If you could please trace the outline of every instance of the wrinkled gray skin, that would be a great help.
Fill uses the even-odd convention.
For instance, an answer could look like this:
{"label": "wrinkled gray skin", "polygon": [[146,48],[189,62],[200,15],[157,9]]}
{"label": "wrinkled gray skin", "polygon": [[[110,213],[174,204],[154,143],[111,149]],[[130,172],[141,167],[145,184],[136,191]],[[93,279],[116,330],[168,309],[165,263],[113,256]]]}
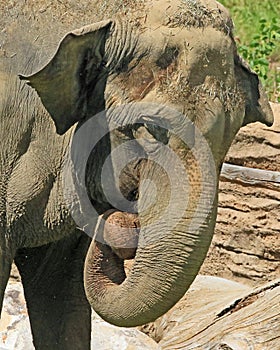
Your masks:
{"label": "wrinkled gray skin", "polygon": [[[64,156],[75,129],[102,109],[134,101],[155,102],[170,106],[183,113],[199,128],[210,146],[215,162],[214,171],[218,174],[225,155],[238,129],[249,122],[260,121],[270,126],[273,121],[272,113],[255,74],[240,61],[232,38],[231,25],[227,12],[214,1],[205,1],[196,7],[192,1],[160,1],[106,2],[82,1],[74,6],[72,1],[45,5],[45,1],[0,5],[4,20],[1,28],[0,75],[1,79],[0,92],[0,155],[0,305],[14,258],[21,274],[28,306],[35,346],[40,349],[89,349],[90,325],[90,310],[83,288],[83,265],[90,238],[77,229],[63,199],[61,169]],[[159,130],[152,130],[143,124],[140,129],[121,129],[112,137],[108,136],[90,157],[86,178],[89,196],[100,215],[112,207],[100,191],[99,176],[103,160],[112,147],[126,140],[138,138],[138,132],[150,142],[161,141],[174,150],[188,171],[190,181],[189,200],[184,219],[175,220],[173,234],[163,235],[162,227],[140,231],[139,240],[149,242],[138,246],[132,273],[125,279],[122,259],[107,246],[93,241],[88,254],[85,271],[85,287],[88,300],[104,319],[121,326],[132,326],[152,321],[172,307],[182,296],[195,277],[205,256],[213,234],[217,205],[217,190],[212,188],[213,205],[208,208],[206,219],[197,232],[188,234],[188,225],[194,214],[200,192],[201,179],[199,168],[188,147],[174,136],[162,134]],[[130,173],[119,180],[121,188],[127,199],[134,199],[142,179],[150,178],[160,189],[156,204],[149,210],[139,215],[140,227],[147,225],[167,206],[168,180],[155,164],[144,161],[126,171]],[[59,40],[69,31],[91,23],[89,27],[67,35],[54,56]],[[140,206],[149,199],[149,187],[138,195]],[[34,90],[18,79],[19,72],[24,75]],[[178,204],[186,201],[178,194]],[[151,109],[150,114],[154,115],[159,111]],[[114,15],[118,10],[122,13],[121,17]]]}

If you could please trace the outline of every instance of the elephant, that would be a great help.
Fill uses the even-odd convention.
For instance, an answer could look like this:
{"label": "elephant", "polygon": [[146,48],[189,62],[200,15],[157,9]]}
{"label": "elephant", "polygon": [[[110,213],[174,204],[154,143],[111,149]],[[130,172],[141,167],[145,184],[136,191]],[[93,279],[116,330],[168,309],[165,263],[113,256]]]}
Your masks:
{"label": "elephant", "polygon": [[[214,0],[95,1],[74,3],[70,0],[62,3],[39,1],[0,5],[3,18],[0,58],[1,62],[1,121],[0,294],[1,304],[12,264],[14,260],[22,277],[35,347],[39,349],[87,349],[90,343],[90,305],[107,321],[119,326],[132,327],[150,322],[166,312],[182,297],[193,281],[206,255],[214,231],[218,198],[218,178],[225,155],[240,127],[256,121],[272,126],[273,116],[266,95],[257,76],[238,54],[233,35],[233,26],[228,11]],[[130,272],[125,269],[123,260],[134,259]]]}

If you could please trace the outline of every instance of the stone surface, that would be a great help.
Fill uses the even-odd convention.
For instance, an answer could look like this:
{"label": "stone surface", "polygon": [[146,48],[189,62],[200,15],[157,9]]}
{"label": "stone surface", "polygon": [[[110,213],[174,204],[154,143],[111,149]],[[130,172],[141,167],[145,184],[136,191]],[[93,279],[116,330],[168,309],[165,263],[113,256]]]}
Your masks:
{"label": "stone surface", "polygon": [[[264,282],[280,277],[280,189],[246,185],[239,183],[220,181],[219,207],[215,234],[207,257],[201,269],[201,274],[215,275],[251,285],[256,286]],[[237,135],[227,157],[226,161],[233,164],[280,172],[280,104],[272,104],[275,118],[274,125],[270,128],[258,123],[251,124],[241,129]]]}
{"label": "stone surface", "polygon": [[4,303],[0,323],[0,350],[10,350],[14,349],[19,350],[30,350],[34,349],[32,341],[31,331],[24,298],[21,284],[20,282],[10,281],[6,289]]}
{"label": "stone surface", "polygon": [[270,103],[274,114],[274,123],[272,127],[268,127],[260,123],[252,123],[240,129],[226,157],[226,162],[234,164],[268,170],[280,171],[280,103]]}
{"label": "stone surface", "polygon": [[94,315],[92,323],[92,345],[91,349],[94,350],[98,349],[103,350],[153,350],[160,349],[156,342],[145,334],[134,328],[121,328],[113,326],[101,320],[98,316]]}

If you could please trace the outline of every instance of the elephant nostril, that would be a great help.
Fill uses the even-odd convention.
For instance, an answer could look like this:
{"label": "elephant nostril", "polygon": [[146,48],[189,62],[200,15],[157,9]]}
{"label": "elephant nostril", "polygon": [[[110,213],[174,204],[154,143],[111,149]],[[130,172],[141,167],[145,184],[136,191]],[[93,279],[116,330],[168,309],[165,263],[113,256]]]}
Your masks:
{"label": "elephant nostril", "polygon": [[135,257],[138,241],[140,226],[139,219],[137,214],[130,213],[113,210],[115,211],[110,210],[110,211],[105,212],[103,216],[105,220],[104,230],[103,235],[105,241],[111,248],[116,255],[123,260],[128,259],[132,259]]}

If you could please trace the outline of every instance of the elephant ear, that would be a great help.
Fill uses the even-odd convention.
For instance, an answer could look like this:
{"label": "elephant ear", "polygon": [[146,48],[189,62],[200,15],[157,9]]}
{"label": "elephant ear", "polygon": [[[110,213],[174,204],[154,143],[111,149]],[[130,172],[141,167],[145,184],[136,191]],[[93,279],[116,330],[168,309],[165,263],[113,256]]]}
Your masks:
{"label": "elephant ear", "polygon": [[35,74],[28,76],[20,76],[21,79],[27,80],[29,84],[36,90],[46,108],[55,122],[56,129],[58,134],[63,134],[76,122],[81,120],[89,113],[88,106],[94,104],[93,100],[95,96],[92,93],[102,69],[106,37],[110,26],[112,22],[109,20],[93,24],[74,31],[67,34],[61,42],[56,53],[47,65]]}
{"label": "elephant ear", "polygon": [[238,79],[245,96],[245,115],[242,126],[244,126],[250,123],[259,121],[269,126],[273,125],[273,113],[271,108],[267,97],[263,87],[256,73],[252,71],[248,64],[238,55],[236,55],[235,60],[236,75]]}

